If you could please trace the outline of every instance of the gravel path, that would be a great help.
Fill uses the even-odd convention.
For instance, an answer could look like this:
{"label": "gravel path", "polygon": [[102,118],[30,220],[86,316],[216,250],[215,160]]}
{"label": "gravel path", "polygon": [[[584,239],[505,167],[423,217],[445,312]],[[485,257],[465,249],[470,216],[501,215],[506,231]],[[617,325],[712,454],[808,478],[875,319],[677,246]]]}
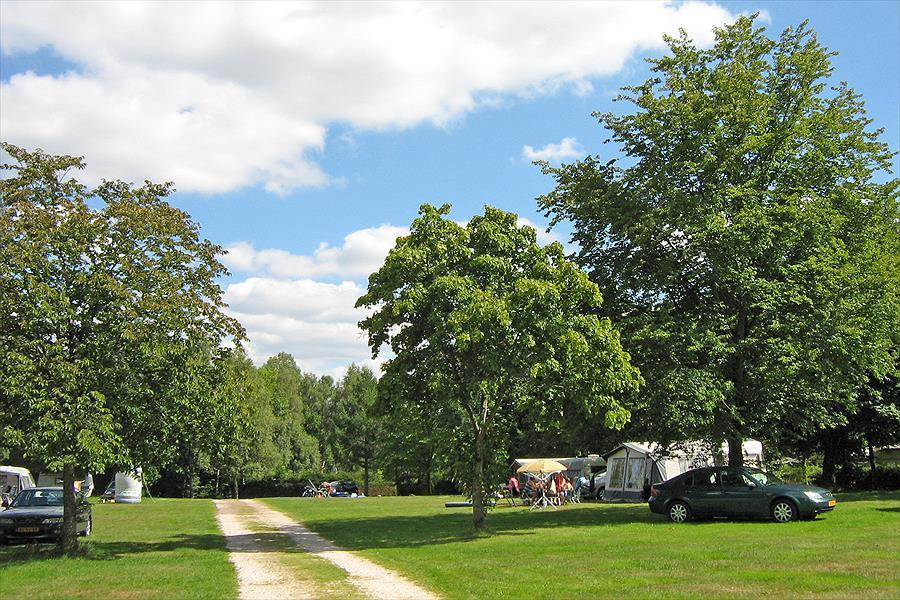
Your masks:
{"label": "gravel path", "polygon": [[313,598],[307,587],[298,582],[291,570],[280,563],[277,551],[267,550],[263,534],[248,528],[248,518],[236,502],[215,500],[219,525],[225,537],[230,559],[237,571],[240,599],[245,600],[297,599]]}
{"label": "gravel path", "polygon": [[403,600],[408,599],[436,600],[437,597],[407,579],[352,552],[336,547],[329,541],[304,527],[286,515],[259,502],[251,500],[230,501],[217,499],[218,518],[230,551],[230,557],[238,572],[241,599],[276,598],[310,598],[308,592],[302,588],[288,570],[278,563],[277,556],[270,552],[260,551],[260,542],[246,526],[249,521],[258,523],[287,537],[298,547],[330,562],[347,572],[348,582],[355,586],[367,597],[377,599]]}

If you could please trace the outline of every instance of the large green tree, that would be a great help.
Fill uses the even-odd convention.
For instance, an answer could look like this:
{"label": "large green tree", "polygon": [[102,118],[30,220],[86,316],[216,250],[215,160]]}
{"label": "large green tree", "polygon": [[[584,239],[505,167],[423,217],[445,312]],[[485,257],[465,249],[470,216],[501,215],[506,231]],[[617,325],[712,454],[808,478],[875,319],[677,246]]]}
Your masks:
{"label": "large green tree", "polygon": [[631,112],[595,114],[621,149],[622,159],[603,160],[595,156],[559,168],[543,165],[558,185],[538,203],[555,222],[571,221],[579,249],[576,259],[599,285],[606,299],[602,313],[621,323],[624,343],[647,380],[635,421],[660,442],[695,436],[729,441],[729,462],[741,463],[740,440],[750,434],[771,440],[773,431],[787,427],[802,437],[845,421],[869,375],[881,379],[893,369],[891,333],[899,330],[896,246],[898,182],[878,175],[889,170],[892,154],[866,116],[860,96],[842,82],[830,88],[831,56],[804,23],[771,40],[750,16],[717,30],[714,46],[701,50],[685,34],[667,39],[670,53],[650,62],[654,75],[642,85],[625,88],[620,99],[634,106]]}
{"label": "large green tree", "polygon": [[376,356],[384,344],[389,344],[394,356],[386,362],[380,384],[391,394],[387,400],[412,412],[440,406],[451,416],[436,422],[445,439],[455,442],[455,454],[463,458],[473,500],[473,514],[475,530],[485,529],[485,468],[506,457],[506,420],[515,407],[527,407],[535,422],[558,420],[564,403],[575,402],[606,414],[609,424],[621,426],[630,416],[617,397],[636,388],[641,378],[620,345],[619,336],[609,319],[596,316],[602,300],[598,289],[577,266],[566,260],[560,243],[539,247],[533,227],[516,227],[517,216],[490,207],[463,227],[446,217],[450,207],[422,206],[408,236],[399,238],[380,270],[370,276],[367,292],[356,304],[374,309],[372,315],[360,323]]}
{"label": "large green tree", "polygon": [[320,458],[318,442],[307,431],[305,425],[307,379],[297,366],[293,356],[287,353],[280,353],[266,361],[259,371],[271,410],[274,419],[271,430],[272,441],[281,454],[281,467],[278,474],[283,477],[292,475],[318,465]]}
{"label": "large green tree", "polygon": [[352,364],[338,386],[337,399],[342,408],[341,413],[345,416],[341,429],[346,440],[345,444],[347,452],[346,462],[353,467],[359,466],[363,467],[363,490],[365,495],[369,495],[370,472],[372,468],[381,434],[381,421],[374,410],[377,397],[377,379],[369,368]]}
{"label": "large green tree", "polygon": [[[157,465],[170,459],[184,432],[221,434],[222,396],[210,392],[218,380],[221,343],[242,337],[240,325],[222,313],[221,291],[214,280],[226,271],[215,257],[222,249],[199,236],[199,227],[186,214],[164,202],[172,186],[149,183],[137,188],[119,181],[105,181],[92,191],[73,178],[71,171],[84,168],[81,158],[31,152],[4,143],[3,147],[15,162],[2,166],[7,176],[0,181],[0,412],[3,416],[4,438],[32,459],[64,472],[65,501],[62,549],[69,552],[75,549],[74,466],[98,471],[107,465]],[[200,424],[212,422],[218,426],[205,428]]]}

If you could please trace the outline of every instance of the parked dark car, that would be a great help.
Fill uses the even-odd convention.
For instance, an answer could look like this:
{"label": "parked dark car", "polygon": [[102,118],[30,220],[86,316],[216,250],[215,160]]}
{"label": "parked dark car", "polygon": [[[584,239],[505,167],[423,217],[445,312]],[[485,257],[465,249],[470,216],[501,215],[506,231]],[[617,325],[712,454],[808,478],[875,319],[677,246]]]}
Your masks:
{"label": "parked dark car", "polygon": [[[22,490],[13,501],[10,508],[0,514],[0,544],[16,541],[38,540],[55,541],[59,536],[62,528],[63,514],[63,487],[41,487]],[[92,528],[92,517],[91,506],[84,497],[78,493],[76,503],[76,529],[80,535],[89,535]]]}
{"label": "parked dark car", "polygon": [[359,494],[359,487],[353,480],[346,480],[344,481],[335,481],[330,483],[333,489],[332,496],[348,496],[352,494]]}
{"label": "parked dark car", "polygon": [[836,502],[831,492],[822,488],[796,484],[787,484],[771,474],[755,468],[722,466],[694,469],[662,483],[656,484],[650,489],[649,508],[655,513],[667,515],[672,522],[680,523],[696,517],[732,516],[743,517],[770,517],[779,522],[786,522],[803,518],[814,518],[819,514],[833,510]]}

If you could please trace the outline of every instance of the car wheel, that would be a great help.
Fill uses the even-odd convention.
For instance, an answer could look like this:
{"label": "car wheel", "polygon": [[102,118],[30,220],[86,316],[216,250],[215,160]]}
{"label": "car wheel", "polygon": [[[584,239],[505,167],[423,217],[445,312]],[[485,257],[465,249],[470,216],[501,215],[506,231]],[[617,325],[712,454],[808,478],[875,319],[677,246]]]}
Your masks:
{"label": "car wheel", "polygon": [[87,525],[85,529],[81,532],[80,531],[80,535],[85,536],[89,536],[92,530],[92,517],[89,517],[89,520]]}
{"label": "car wheel", "polygon": [[772,506],[771,512],[773,517],[776,522],[783,523],[789,522],[798,519],[798,510],[792,501],[785,499],[778,499]]}
{"label": "car wheel", "polygon": [[682,523],[691,519],[691,509],[683,502],[679,501],[675,501],[668,506],[668,516],[670,521],[674,523]]}

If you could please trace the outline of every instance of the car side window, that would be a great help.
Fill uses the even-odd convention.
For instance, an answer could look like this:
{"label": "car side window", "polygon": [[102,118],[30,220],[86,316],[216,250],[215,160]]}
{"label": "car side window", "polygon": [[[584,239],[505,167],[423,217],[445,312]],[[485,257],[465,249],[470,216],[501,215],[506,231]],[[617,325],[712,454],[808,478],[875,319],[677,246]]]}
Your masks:
{"label": "car side window", "polygon": [[705,488],[718,486],[718,480],[716,470],[711,470],[709,471],[704,471],[696,472],[693,477],[693,486],[699,488]]}
{"label": "car side window", "polygon": [[730,469],[721,469],[722,483],[723,486],[733,487],[746,486],[748,484],[740,470],[728,468]]}

